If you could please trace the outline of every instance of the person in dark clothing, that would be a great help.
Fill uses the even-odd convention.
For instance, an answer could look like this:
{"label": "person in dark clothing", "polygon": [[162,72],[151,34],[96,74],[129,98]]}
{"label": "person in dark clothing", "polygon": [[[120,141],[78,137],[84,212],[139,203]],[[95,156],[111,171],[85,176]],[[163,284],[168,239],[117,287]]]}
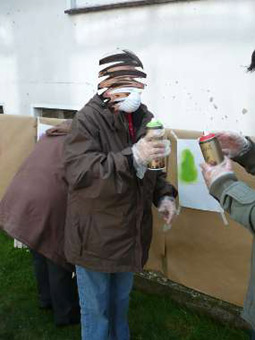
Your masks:
{"label": "person in dark clothing", "polygon": [[77,283],[72,272],[55,263],[49,259],[35,251],[31,250],[32,256],[33,256],[34,268],[37,284],[39,299],[39,309],[53,309],[54,313],[54,321],[57,326],[62,326],[76,324],[80,323],[80,316],[78,300]]}
{"label": "person in dark clothing", "polygon": [[248,72],[253,72],[255,69],[255,50],[254,50],[251,57],[251,62],[248,68],[247,69]]}
{"label": "person in dark clothing", "polygon": [[[255,175],[255,144],[250,138],[246,138],[238,133],[227,131],[223,131],[216,134],[222,148],[223,152],[226,157],[225,161],[218,165],[214,166],[205,163],[201,165],[203,175],[211,195],[215,197],[220,203],[224,210],[228,212],[232,218],[250,231],[253,236],[253,242],[251,262],[251,274],[243,311],[242,316],[252,327],[252,332],[251,339],[255,340],[255,236],[255,190],[251,188],[246,184],[238,180],[233,171],[230,159],[238,163],[245,168],[248,173]],[[247,70],[251,72],[255,70],[255,51],[252,52],[251,63]]]}
{"label": "person in dark clothing", "polygon": [[67,179],[69,184],[69,195],[65,235],[65,253],[68,261],[76,265],[77,278],[81,309],[82,339],[87,340],[125,340],[129,339],[129,329],[127,319],[129,297],[133,281],[133,272],[141,271],[147,260],[152,236],[152,215],[151,208],[152,202],[158,208],[166,222],[170,224],[175,214],[175,205],[176,189],[166,181],[165,172],[147,170],[147,162],[169,154],[170,149],[168,141],[151,141],[146,135],[146,125],[153,117],[145,105],[141,104],[141,92],[145,85],[136,78],[146,78],[141,61],[132,51],[119,50],[114,53],[106,56],[100,60],[101,69],[99,73],[100,81],[97,93],[74,118],[71,131],[66,140],[64,153]]}
{"label": "person in dark clothing", "polygon": [[66,259],[64,253],[64,229],[67,199],[67,183],[65,179],[62,159],[63,143],[70,128],[72,121],[67,121],[47,131],[24,162],[13,179],[0,203],[0,226],[6,233],[29,247],[32,251],[39,295],[39,304],[41,308],[52,308],[56,325],[67,325],[79,322],[80,317],[78,295],[76,281],[73,277],[74,267]]}
{"label": "person in dark clothing", "polygon": [[[233,171],[230,160],[226,157],[225,161],[218,165],[214,166],[205,163],[201,165],[203,174],[211,195],[215,197],[234,220],[238,222],[249,230],[254,237],[255,233],[255,190],[251,188],[246,184],[238,180]],[[255,145],[250,138],[248,139],[234,132],[217,132],[216,135],[221,144],[224,153],[233,160],[244,166],[247,171],[253,175],[255,175]],[[245,320],[255,329],[255,238],[253,238],[253,246],[251,266],[251,272],[250,281],[242,315]]]}

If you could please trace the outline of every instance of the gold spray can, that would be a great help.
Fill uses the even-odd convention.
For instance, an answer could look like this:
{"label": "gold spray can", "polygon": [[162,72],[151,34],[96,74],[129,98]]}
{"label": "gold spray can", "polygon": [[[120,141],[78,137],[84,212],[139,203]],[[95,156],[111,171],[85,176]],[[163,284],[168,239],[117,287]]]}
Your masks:
{"label": "gold spray can", "polygon": [[[159,120],[152,119],[146,126],[147,131],[147,135],[151,140],[158,141],[162,141],[164,138],[164,128],[162,124]],[[160,170],[165,169],[166,165],[166,157],[159,157],[149,162],[147,166],[149,170]]]}
{"label": "gold spray can", "polygon": [[215,165],[219,164],[224,161],[224,156],[219,142],[215,134],[211,133],[210,134],[201,136],[199,139],[199,143],[205,162],[211,165]]}

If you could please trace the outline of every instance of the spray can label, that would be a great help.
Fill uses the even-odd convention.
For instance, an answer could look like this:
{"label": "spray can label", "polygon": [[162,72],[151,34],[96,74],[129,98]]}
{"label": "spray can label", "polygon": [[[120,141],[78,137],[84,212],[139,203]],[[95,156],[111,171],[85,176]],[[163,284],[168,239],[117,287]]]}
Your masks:
{"label": "spray can label", "polygon": [[[147,136],[152,140],[158,141],[162,141],[164,138],[164,128],[161,122],[158,120],[153,119],[153,120],[149,122],[146,126],[147,132]],[[166,157],[159,157],[149,162],[147,166],[149,170],[161,170],[165,169],[166,165]]]}
{"label": "spray can label", "polygon": [[224,156],[221,149],[220,144],[216,136],[212,133],[209,133],[211,134],[201,136],[199,139],[199,143],[205,162],[211,165],[215,165],[219,164],[224,160]]}

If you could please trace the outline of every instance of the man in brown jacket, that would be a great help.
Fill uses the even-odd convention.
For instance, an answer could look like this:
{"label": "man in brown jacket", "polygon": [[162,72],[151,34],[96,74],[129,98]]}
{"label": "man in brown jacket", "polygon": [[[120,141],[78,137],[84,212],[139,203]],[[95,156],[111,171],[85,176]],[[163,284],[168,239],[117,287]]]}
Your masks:
{"label": "man in brown jacket", "polygon": [[71,125],[71,121],[67,121],[47,131],[47,135],[42,137],[22,165],[13,179],[0,203],[0,228],[12,237],[17,239],[26,245],[32,250],[39,293],[39,303],[41,308],[53,308],[55,324],[61,326],[79,322],[79,307],[76,281],[72,278],[73,266],[67,262],[64,253],[64,229],[67,200],[67,187],[62,160],[63,144]]}
{"label": "man in brown jacket", "polygon": [[146,138],[146,124],[154,117],[141,102],[141,94],[144,84],[136,79],[146,77],[140,59],[130,51],[119,50],[99,60],[102,68],[98,76],[105,78],[98,84],[99,91],[74,118],[71,132],[65,142],[65,153],[66,175],[70,188],[66,225],[65,248],[67,259],[76,266],[82,320],[82,339],[97,340],[114,339],[125,340],[129,339],[129,331],[127,317],[129,298],[133,280],[133,272],[141,271],[147,260],[152,234],[152,217],[151,208],[152,202],[161,211],[166,222],[170,224],[175,212],[175,204],[174,199],[177,193],[174,187],[166,182],[165,175],[162,171],[147,171],[147,163],[155,158],[166,155],[170,152],[168,143],[151,141]]}

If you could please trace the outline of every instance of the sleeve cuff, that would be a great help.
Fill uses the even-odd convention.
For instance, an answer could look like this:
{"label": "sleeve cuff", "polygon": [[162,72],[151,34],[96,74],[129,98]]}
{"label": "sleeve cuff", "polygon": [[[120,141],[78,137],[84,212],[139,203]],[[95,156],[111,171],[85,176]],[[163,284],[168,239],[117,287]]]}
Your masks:
{"label": "sleeve cuff", "polygon": [[219,202],[223,192],[234,183],[238,181],[238,180],[234,173],[228,173],[222,176],[221,176],[213,182],[210,188],[210,194],[214,197],[215,197]]}

